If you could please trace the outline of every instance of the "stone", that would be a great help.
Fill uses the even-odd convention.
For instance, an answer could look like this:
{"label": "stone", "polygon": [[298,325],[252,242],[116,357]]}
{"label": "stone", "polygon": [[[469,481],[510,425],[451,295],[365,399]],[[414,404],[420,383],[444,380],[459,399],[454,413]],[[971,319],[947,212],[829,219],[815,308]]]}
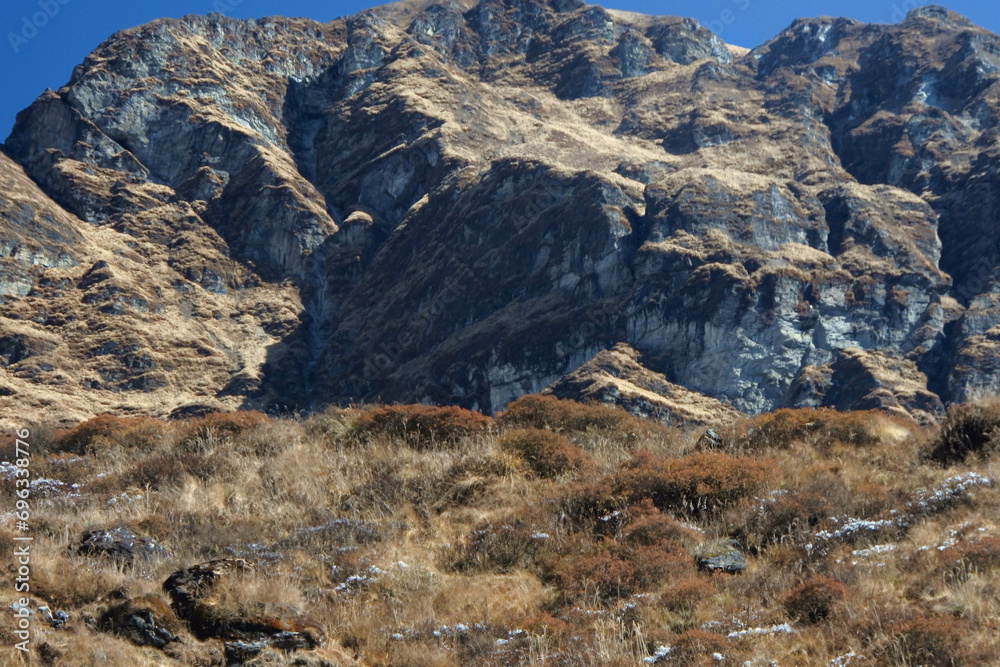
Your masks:
{"label": "stone", "polygon": [[722,449],[725,445],[725,441],[723,438],[715,429],[710,428],[707,429],[701,434],[696,442],[696,449]]}
{"label": "stone", "polygon": [[122,601],[107,608],[98,621],[98,626],[101,630],[122,636],[138,646],[150,646],[161,650],[170,643],[179,641],[174,620],[169,608],[156,596],[148,596],[140,599]]}
{"label": "stone", "polygon": [[747,566],[747,561],[741,550],[739,543],[734,540],[728,540],[715,548],[709,549],[700,555],[697,563],[699,570],[710,572],[722,572],[728,574],[740,574]]}
{"label": "stone", "polygon": [[85,531],[78,542],[67,547],[72,553],[93,557],[104,557],[122,563],[133,564],[139,561],[149,564],[167,557],[168,551],[151,537],[139,534],[127,526],[118,526],[113,528]]}
{"label": "stone", "polygon": [[308,618],[280,610],[272,610],[276,615],[262,616],[244,614],[239,610],[221,608],[214,603],[213,590],[222,580],[232,580],[253,569],[245,559],[216,559],[176,571],[163,583],[163,589],[171,599],[171,606],[177,617],[186,622],[193,635],[201,641],[211,638],[221,639],[226,648],[226,655],[239,662],[248,660],[268,646],[286,651],[315,649],[324,642],[324,634],[315,622]]}
{"label": "stone", "polygon": [[38,611],[42,615],[52,628],[57,629],[63,628],[70,618],[70,614],[63,610],[59,610],[52,612],[49,607],[44,605],[38,607]]}

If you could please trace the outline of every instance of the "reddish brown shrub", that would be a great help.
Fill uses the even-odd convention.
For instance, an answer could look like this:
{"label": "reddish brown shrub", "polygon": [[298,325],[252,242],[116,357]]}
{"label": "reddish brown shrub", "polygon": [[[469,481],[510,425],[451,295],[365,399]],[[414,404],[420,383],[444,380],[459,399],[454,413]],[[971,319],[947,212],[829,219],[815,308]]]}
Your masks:
{"label": "reddish brown shrub", "polygon": [[677,542],[692,541],[698,539],[697,533],[674,518],[659,511],[650,499],[646,498],[636,505],[625,510],[626,523],[622,530],[623,541],[628,544],[650,546],[667,542]]}
{"label": "reddish brown shrub", "polygon": [[940,558],[945,562],[959,567],[966,572],[983,572],[1000,567],[1000,538],[994,537],[983,537],[972,541],[960,541],[939,553]]}
{"label": "reddish brown shrub", "polygon": [[519,627],[523,628],[530,634],[538,636],[552,636],[559,637],[569,633],[572,627],[569,623],[544,612],[541,614],[529,617],[519,624]]}
{"label": "reddish brown shrub", "polygon": [[786,541],[790,537],[805,536],[819,525],[828,517],[846,513],[841,505],[833,502],[825,495],[809,491],[784,490],[774,493],[759,501],[750,512],[743,507],[734,509],[736,527],[734,536],[743,544],[750,548],[760,548]]}
{"label": "reddish brown shrub", "polygon": [[922,665],[926,667],[961,667],[966,664],[976,664],[966,660],[968,653],[963,647],[967,629],[953,616],[921,616],[914,619],[894,624],[891,630],[890,646],[885,646],[878,652],[881,659],[879,664],[891,664]]}
{"label": "reddish brown shrub", "polygon": [[498,424],[508,427],[529,427],[539,429],[550,429],[556,431],[584,431],[590,428],[605,430],[620,430],[625,428],[641,426],[643,421],[620,408],[599,404],[585,404],[570,400],[560,399],[550,395],[530,394],[521,397],[509,404],[507,410],[499,414],[497,418]]}
{"label": "reddish brown shrub", "polygon": [[511,430],[500,439],[500,447],[518,453],[525,461],[534,473],[540,477],[547,478],[582,470],[590,466],[592,462],[590,456],[569,440],[560,434],[536,428]]}
{"label": "reddish brown shrub", "polygon": [[217,435],[238,435],[274,421],[262,412],[254,410],[246,411],[241,410],[232,412],[220,412],[210,413],[202,417],[193,419],[183,423],[181,427],[181,438],[185,440],[206,436],[213,432]]}
{"label": "reddish brown shrub", "polygon": [[938,435],[932,443],[928,458],[944,465],[962,462],[970,455],[988,456],[997,448],[1000,431],[1000,400],[979,403],[958,405],[950,407]]}
{"label": "reddish brown shrub", "polygon": [[599,543],[592,553],[567,556],[555,565],[555,581],[558,587],[569,599],[584,599],[594,596],[602,600],[610,600],[646,591],[689,569],[692,562],[690,554],[679,546],[672,544],[626,548],[610,540]]}
{"label": "reddish brown shrub", "polygon": [[716,591],[706,576],[694,573],[672,578],[668,586],[659,594],[659,601],[664,607],[676,613],[685,614],[690,614],[697,608],[698,604],[714,595]]}
{"label": "reddish brown shrub", "polygon": [[493,422],[490,418],[479,413],[454,406],[402,405],[389,405],[361,411],[355,420],[353,428],[356,435],[363,437],[370,437],[380,435],[405,439],[413,446],[432,446],[437,443],[452,443],[463,437],[486,431]]}
{"label": "reddish brown shrub", "polygon": [[99,439],[117,443],[127,447],[147,448],[160,441],[167,428],[166,424],[160,420],[147,416],[129,417],[121,417],[110,414],[103,414],[79,424],[65,432],[56,435],[56,449],[84,455]]}
{"label": "reddish brown shrub", "polygon": [[864,411],[842,412],[827,408],[807,408],[803,409],[782,409],[745,420],[733,428],[727,439],[738,449],[755,452],[770,448],[784,449],[798,440],[819,448],[827,448],[836,443],[863,446],[876,445],[880,440],[878,433],[874,427],[881,421],[893,418],[878,411]]}
{"label": "reddish brown shrub", "polygon": [[784,595],[780,601],[790,617],[808,623],[817,623],[827,618],[832,612],[837,603],[844,599],[846,595],[846,589],[842,583],[834,579],[823,576],[815,576],[808,579]]}
{"label": "reddish brown shrub", "polygon": [[612,483],[612,492],[630,503],[637,503],[647,497],[661,510],[679,511],[694,515],[713,513],[730,506],[743,498],[756,493],[769,481],[778,479],[778,470],[774,462],[753,457],[734,457],[719,453],[706,453],[677,458],[658,457],[647,452],[637,452],[623,467]]}

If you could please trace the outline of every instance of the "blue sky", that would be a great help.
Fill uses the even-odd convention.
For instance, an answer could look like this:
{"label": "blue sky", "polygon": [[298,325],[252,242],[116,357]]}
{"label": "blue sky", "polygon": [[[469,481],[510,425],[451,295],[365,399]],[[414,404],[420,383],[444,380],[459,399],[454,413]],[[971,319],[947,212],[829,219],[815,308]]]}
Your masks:
{"label": "blue sky", "polygon": [[[182,0],[163,2],[132,0],[0,0],[0,139],[8,135],[18,111],[29,105],[46,87],[59,88],[69,79],[74,66],[113,32],[161,17],[219,11],[235,17],[258,17],[277,14],[303,16],[326,22],[380,3],[367,0]],[[834,0],[806,3],[782,0],[605,0],[600,3],[607,7],[653,14],[693,16],[731,43],[751,47],[766,41],[799,16],[835,15],[856,18],[864,21],[888,23],[900,20],[907,10],[924,3],[913,0]],[[1000,31],[1000,14],[996,10],[996,0],[954,0],[946,5],[993,31]]]}

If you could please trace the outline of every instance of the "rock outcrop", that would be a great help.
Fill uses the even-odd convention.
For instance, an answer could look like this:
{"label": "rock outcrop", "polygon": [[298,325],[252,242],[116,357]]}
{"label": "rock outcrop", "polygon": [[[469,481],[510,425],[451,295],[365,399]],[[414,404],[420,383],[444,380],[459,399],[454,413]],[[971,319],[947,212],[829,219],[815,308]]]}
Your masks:
{"label": "rock outcrop", "polygon": [[[1000,98],[1000,38],[937,6],[912,11],[899,25],[868,25],[845,19],[803,19],[747,54],[689,19],[637,15],[566,0],[448,1],[391,4],[326,24],[278,17],[246,22],[215,15],[160,21],[115,34],[77,67],[65,88],[47,92],[21,114],[0,161],[0,408],[21,418],[76,419],[101,411],[169,413],[191,406],[302,409],[359,400],[451,402],[493,413],[524,393],[570,386],[599,400],[621,401],[639,412],[699,420],[688,408],[714,399],[748,414],[786,406],[880,407],[932,421],[946,404],[1000,391],[999,233],[995,227]],[[603,355],[624,356],[622,369],[600,371]]]}
{"label": "rock outcrop", "polygon": [[620,342],[611,350],[602,351],[576,370],[549,386],[543,393],[552,394],[559,398],[588,402],[598,402],[622,406],[631,413],[677,425],[707,426],[728,424],[740,417],[740,413],[727,404],[713,398],[688,390],[681,386],[668,382],[663,375],[645,368],[640,362],[640,354],[626,344]]}
{"label": "rock outcrop", "polygon": [[325,639],[322,630],[310,619],[283,610],[279,616],[255,616],[240,608],[234,608],[220,603],[218,588],[251,570],[251,566],[243,559],[217,559],[176,571],[162,585],[171,600],[171,606],[177,617],[186,622],[194,636],[201,641],[211,638],[221,639],[225,646],[228,664],[240,664],[270,647],[287,651],[316,649]]}

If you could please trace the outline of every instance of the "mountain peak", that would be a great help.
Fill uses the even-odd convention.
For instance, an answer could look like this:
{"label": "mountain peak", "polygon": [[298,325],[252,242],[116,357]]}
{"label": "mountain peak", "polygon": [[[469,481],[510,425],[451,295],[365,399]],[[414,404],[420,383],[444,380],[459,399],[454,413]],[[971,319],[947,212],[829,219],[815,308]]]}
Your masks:
{"label": "mountain peak", "polygon": [[168,413],[191,406],[305,409],[358,400],[427,401],[498,411],[517,396],[542,390],[620,345],[636,351],[648,376],[747,413],[795,405],[877,405],[927,421],[945,404],[997,390],[1000,376],[986,360],[998,351],[995,269],[1000,259],[995,213],[1000,38],[937,8],[924,8],[899,25],[876,25],[831,18],[801,20],[746,57],[694,20],[606,10],[572,0],[390,4],[328,23],[277,17],[246,21],[215,15],[159,21],[115,34],[86,58],[63,89],[47,92],[19,116],[0,165],[12,193],[0,211],[0,269],[0,399],[50,419],[103,411]]}

